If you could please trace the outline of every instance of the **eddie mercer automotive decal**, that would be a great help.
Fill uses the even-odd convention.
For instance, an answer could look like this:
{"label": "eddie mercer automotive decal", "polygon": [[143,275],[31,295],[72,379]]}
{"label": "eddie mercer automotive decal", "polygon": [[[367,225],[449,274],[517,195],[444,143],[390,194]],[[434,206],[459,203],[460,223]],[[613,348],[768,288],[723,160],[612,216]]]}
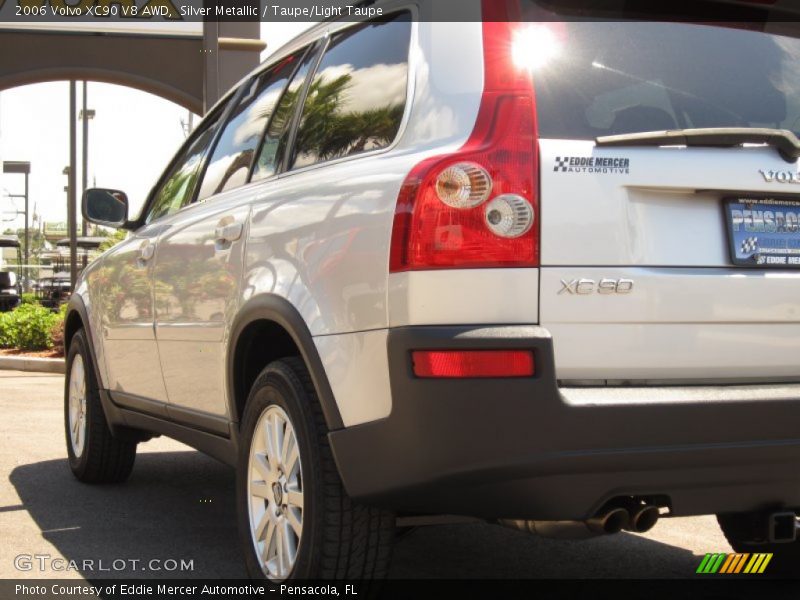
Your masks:
{"label": "eddie mercer automotive decal", "polygon": [[560,157],[555,157],[554,172],[571,173],[619,174],[629,174],[630,159],[621,157],[602,157],[570,156]]}

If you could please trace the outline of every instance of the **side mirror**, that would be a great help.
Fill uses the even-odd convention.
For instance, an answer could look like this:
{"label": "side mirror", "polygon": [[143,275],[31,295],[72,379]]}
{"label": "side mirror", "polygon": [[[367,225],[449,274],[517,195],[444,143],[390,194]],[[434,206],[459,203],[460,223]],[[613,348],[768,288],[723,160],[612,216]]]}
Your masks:
{"label": "side mirror", "polygon": [[82,201],[82,211],[84,219],[96,224],[118,228],[125,228],[128,223],[128,199],[125,193],[118,190],[99,188],[89,188],[84,193]]}

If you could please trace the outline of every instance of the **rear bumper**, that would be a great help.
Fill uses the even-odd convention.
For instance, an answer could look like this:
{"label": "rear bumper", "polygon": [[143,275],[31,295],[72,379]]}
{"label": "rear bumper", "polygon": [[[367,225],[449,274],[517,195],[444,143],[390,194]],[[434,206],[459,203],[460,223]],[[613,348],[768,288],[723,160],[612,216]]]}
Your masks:
{"label": "rear bumper", "polygon": [[[607,389],[559,389],[555,377],[552,342],[547,330],[534,326],[506,326],[498,327],[406,327],[391,330],[387,341],[393,404],[389,418],[332,432],[329,439],[347,491],[356,499],[405,511],[465,514],[489,518],[574,519],[591,517],[606,501],[617,496],[657,496],[667,499],[674,515],[721,513],[778,507],[800,507],[800,385],[738,386],[622,389],[618,395]],[[533,349],[537,375],[526,379],[421,379],[413,376],[410,350],[423,349]]]}

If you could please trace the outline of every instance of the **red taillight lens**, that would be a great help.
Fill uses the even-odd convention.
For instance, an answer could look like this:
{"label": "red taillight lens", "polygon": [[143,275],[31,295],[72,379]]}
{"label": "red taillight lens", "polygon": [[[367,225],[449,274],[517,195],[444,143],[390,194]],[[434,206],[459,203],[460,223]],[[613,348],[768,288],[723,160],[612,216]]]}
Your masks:
{"label": "red taillight lens", "polygon": [[414,374],[418,377],[431,378],[472,378],[515,377],[530,377],[534,375],[535,371],[533,352],[526,350],[475,350],[465,351],[443,350],[412,351],[412,358]]}
{"label": "red taillight lens", "polygon": [[[390,259],[390,272],[444,268],[504,267],[531,267],[539,264],[538,185],[538,165],[535,102],[530,74],[514,65],[511,50],[516,23],[498,21],[508,13],[498,14],[498,0],[485,0],[483,32],[485,83],[477,119],[471,136],[462,148],[451,155],[433,157],[417,165],[407,177],[399,193],[393,229]],[[445,202],[437,191],[443,177],[452,186],[453,177],[445,176],[466,163],[490,175],[489,191],[479,204]],[[459,190],[465,198],[471,190]],[[491,203],[503,195],[499,202]]]}

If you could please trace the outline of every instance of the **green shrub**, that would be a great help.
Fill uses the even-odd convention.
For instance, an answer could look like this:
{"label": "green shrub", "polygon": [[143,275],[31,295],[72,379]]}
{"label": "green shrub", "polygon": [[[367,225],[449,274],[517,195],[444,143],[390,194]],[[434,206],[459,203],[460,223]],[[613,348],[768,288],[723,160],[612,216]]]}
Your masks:
{"label": "green shrub", "polygon": [[34,293],[26,292],[21,295],[21,304],[39,304],[39,301]]}
{"label": "green shrub", "polygon": [[42,350],[53,347],[53,340],[52,333],[58,322],[63,318],[59,313],[55,313],[37,304],[23,304],[12,311],[0,314],[0,346],[7,348],[14,348],[22,350]]}
{"label": "green shrub", "polygon": [[52,349],[59,353],[61,355],[65,355],[64,338],[64,328],[67,306],[66,302],[59,307],[59,311],[55,316],[57,317],[50,330],[51,344]]}

